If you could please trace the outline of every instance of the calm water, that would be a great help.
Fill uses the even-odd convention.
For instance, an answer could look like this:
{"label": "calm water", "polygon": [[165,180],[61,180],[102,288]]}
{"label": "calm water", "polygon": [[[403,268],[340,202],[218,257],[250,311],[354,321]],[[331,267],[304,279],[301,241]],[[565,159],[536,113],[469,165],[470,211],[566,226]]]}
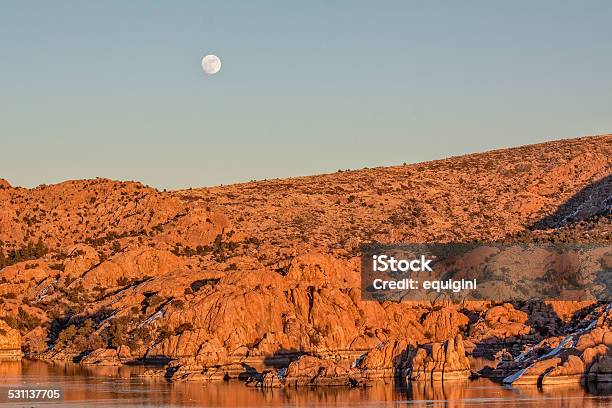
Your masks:
{"label": "calm water", "polygon": [[557,386],[538,391],[536,387],[506,388],[485,379],[468,382],[454,382],[436,386],[417,384],[401,386],[391,383],[378,383],[371,387],[357,389],[335,388],[260,390],[246,387],[243,383],[236,381],[212,384],[190,383],[169,383],[163,380],[137,377],[144,371],[144,367],[83,367],[69,363],[49,363],[25,360],[21,362],[0,362],[0,387],[12,386],[61,387],[66,392],[63,403],[48,403],[0,404],[0,406],[22,406],[129,407],[133,406],[178,407],[206,406],[211,407],[274,407],[313,406],[374,407],[383,406],[434,407],[542,407],[608,407],[612,405],[612,385],[593,387],[587,390],[579,386]]}

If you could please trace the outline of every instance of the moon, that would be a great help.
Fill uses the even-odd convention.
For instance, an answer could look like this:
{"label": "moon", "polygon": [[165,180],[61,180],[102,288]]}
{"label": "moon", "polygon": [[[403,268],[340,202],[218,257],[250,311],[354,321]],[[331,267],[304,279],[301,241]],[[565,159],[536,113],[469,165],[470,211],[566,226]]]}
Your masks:
{"label": "moon", "polygon": [[221,68],[221,60],[215,55],[211,54],[203,57],[201,63],[203,71],[208,74],[212,75],[218,73]]}

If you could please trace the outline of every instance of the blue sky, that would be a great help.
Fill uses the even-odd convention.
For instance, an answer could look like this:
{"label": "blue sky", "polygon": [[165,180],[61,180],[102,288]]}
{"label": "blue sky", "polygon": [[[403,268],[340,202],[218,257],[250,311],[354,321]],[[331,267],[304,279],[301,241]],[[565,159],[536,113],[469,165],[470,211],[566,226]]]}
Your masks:
{"label": "blue sky", "polygon": [[[0,175],[15,185],[31,186],[79,178],[104,177],[141,181],[159,188],[194,187],[420,161],[485,150],[612,131],[612,1],[567,2],[421,1],[374,2],[356,1],[286,2],[200,1],[164,2],[142,1],[68,2],[3,1],[0,5]],[[224,61],[221,71],[212,77],[202,73],[200,60],[207,52],[216,54]]]}

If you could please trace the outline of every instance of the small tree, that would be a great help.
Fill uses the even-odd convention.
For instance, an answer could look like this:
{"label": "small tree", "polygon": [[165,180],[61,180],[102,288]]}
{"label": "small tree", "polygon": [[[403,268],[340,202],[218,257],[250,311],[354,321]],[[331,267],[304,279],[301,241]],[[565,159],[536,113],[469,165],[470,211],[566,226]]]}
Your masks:
{"label": "small tree", "polygon": [[127,345],[127,341],[129,318],[127,317],[120,317],[112,320],[109,329],[109,342],[111,346],[117,348],[123,345]]}

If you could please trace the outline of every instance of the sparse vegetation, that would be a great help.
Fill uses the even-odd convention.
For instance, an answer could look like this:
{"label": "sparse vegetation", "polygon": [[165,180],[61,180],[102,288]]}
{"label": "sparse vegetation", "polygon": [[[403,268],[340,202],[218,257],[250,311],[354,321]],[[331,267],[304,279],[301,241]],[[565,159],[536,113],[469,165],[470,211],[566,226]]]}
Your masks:
{"label": "sparse vegetation", "polygon": [[3,269],[4,267],[13,265],[19,262],[30,260],[37,259],[47,254],[48,249],[40,238],[34,243],[30,242],[23,246],[14,250],[9,250],[6,256],[3,250],[3,244],[0,245],[0,269]]}

